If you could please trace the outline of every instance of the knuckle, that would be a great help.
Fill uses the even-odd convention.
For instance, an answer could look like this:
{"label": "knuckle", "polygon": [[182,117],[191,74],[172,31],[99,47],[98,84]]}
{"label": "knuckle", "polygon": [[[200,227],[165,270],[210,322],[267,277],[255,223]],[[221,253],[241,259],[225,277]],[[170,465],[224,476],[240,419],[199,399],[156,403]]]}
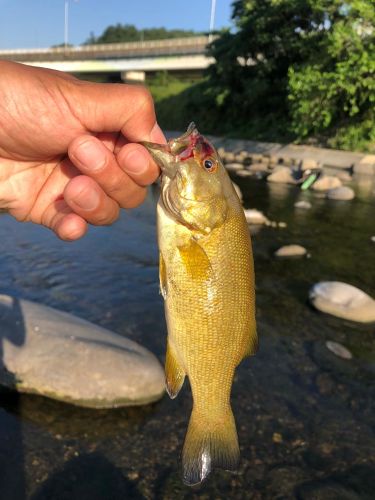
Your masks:
{"label": "knuckle", "polygon": [[150,109],[154,110],[154,102],[151,94],[149,90],[145,87],[141,85],[135,85],[134,88],[139,106],[140,110],[142,108],[147,110]]}
{"label": "knuckle", "polygon": [[146,188],[140,187],[130,193],[129,192],[121,206],[124,208],[135,208],[143,203],[146,197],[147,193],[147,192]]}
{"label": "knuckle", "polygon": [[91,223],[98,226],[110,225],[111,224],[117,220],[119,216],[119,207],[118,205],[114,203],[111,207],[101,211],[96,214]]}

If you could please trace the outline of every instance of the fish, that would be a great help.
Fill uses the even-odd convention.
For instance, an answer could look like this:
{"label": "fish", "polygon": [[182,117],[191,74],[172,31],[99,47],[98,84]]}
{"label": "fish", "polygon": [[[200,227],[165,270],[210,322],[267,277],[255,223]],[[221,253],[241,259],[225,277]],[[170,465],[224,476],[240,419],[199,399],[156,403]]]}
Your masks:
{"label": "fish", "polygon": [[164,299],[166,322],[168,331],[165,370],[167,392],[173,400],[178,394],[187,376],[189,380],[193,397],[193,406],[182,452],[183,482],[191,487],[205,480],[214,467],[235,471],[239,466],[240,453],[235,422],[230,402],[230,394],[236,367],[244,358],[255,354],[258,346],[256,327],[254,268],[250,235],[241,203],[226,170],[213,145],[191,124],[184,134],[166,144],[143,143],[161,170],[161,189],[157,209],[157,227],[160,258],[159,267],[160,291]]}

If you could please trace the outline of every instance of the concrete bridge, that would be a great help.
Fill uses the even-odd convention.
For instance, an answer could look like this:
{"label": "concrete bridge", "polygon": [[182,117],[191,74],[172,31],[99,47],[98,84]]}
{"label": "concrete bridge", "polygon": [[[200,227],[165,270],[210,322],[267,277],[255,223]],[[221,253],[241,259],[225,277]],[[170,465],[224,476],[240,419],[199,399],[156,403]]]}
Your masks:
{"label": "concrete bridge", "polygon": [[183,38],[147,41],[107,44],[84,45],[75,47],[64,47],[33,49],[0,50],[0,59],[20,62],[31,65],[65,71],[71,73],[121,73],[124,79],[144,80],[146,74],[161,71],[196,72],[205,69],[215,61],[207,55],[207,46],[209,42],[209,37],[205,36]]}

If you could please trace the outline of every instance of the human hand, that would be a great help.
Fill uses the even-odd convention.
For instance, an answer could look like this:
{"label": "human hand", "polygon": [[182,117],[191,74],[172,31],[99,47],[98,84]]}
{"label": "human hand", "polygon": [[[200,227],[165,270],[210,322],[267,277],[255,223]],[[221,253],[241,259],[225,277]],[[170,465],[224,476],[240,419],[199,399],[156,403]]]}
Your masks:
{"label": "human hand", "polygon": [[145,88],[138,86],[119,84],[99,84],[81,81],[65,73],[2,61],[0,67],[0,208],[5,209],[19,221],[29,221],[44,225],[51,229],[63,240],[75,240],[83,236],[87,229],[87,223],[98,225],[111,224],[118,216],[120,208],[129,208],[139,205],[145,198],[147,185],[155,181],[159,174],[158,168],[144,147],[137,143],[144,140],[163,143],[165,139],[156,121],[152,98]]}

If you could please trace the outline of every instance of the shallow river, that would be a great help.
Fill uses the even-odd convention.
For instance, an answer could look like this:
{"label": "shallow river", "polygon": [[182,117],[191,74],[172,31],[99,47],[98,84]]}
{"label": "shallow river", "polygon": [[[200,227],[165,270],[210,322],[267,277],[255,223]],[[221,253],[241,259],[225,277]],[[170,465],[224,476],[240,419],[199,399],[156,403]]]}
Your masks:
{"label": "shallow river", "polygon": [[[174,402],[165,397],[160,402],[146,407],[97,411],[82,409],[36,396],[0,392],[0,498],[5,500],[32,499],[191,499],[372,499],[375,491],[375,458],[374,413],[375,350],[374,325],[360,325],[318,313],[307,304],[308,289],[319,280],[336,280],[348,282],[375,296],[375,245],[370,239],[375,233],[374,184],[362,181],[355,186],[358,197],[350,202],[329,201],[304,194],[314,204],[311,210],[295,209],[294,202],[302,197],[299,189],[246,178],[235,180],[244,192],[244,206],[260,208],[271,220],[287,222],[287,228],[262,227],[253,237],[257,287],[257,312],[260,349],[256,357],[244,361],[237,371],[232,397],[241,448],[241,466],[236,473],[214,471],[201,489],[191,491],[180,480],[180,453],[191,409],[191,396],[187,383]],[[154,352],[163,363],[166,337],[162,302],[158,292],[158,265],[154,214],[158,188],[152,188],[145,204],[137,210],[122,213],[120,220],[110,228],[91,228],[84,240],[71,244],[60,242],[44,228],[16,222],[6,215],[0,215],[0,292],[32,300],[70,312],[136,340]],[[295,242],[306,247],[312,257],[296,260],[275,260],[272,255],[279,246]],[[353,352],[353,360],[339,359],[325,347],[327,339],[340,342]]]}

